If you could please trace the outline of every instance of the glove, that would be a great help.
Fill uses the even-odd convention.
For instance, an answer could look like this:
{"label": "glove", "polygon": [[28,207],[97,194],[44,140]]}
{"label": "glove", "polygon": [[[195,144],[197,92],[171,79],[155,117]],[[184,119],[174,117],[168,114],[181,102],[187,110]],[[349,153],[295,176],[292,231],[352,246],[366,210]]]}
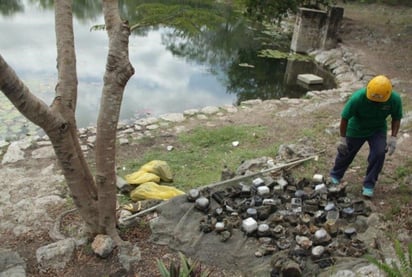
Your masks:
{"label": "glove", "polygon": [[340,154],[344,156],[345,156],[349,153],[348,146],[346,141],[346,137],[341,137],[341,139],[338,144],[337,149]]}
{"label": "glove", "polygon": [[387,144],[387,150],[389,155],[392,155],[394,152],[396,148],[397,141],[396,137],[391,136],[388,141]]}

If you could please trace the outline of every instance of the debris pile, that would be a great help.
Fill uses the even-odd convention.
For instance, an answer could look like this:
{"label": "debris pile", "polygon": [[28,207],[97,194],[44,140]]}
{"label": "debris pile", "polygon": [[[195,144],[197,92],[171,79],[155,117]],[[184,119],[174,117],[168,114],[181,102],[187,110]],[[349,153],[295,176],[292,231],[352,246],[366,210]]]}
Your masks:
{"label": "debris pile", "polygon": [[243,232],[248,238],[255,238],[259,246],[255,254],[256,258],[271,255],[272,276],[300,276],[309,267],[325,268],[334,264],[336,257],[359,257],[366,253],[367,249],[363,241],[357,238],[357,233],[365,231],[366,227],[358,219],[358,215],[369,216],[370,210],[362,199],[353,199],[346,194],[344,186],[334,186],[325,180],[322,175],[316,174],[310,180],[305,178],[298,181],[286,173],[276,177],[272,176],[257,177],[248,181],[240,181],[233,185],[213,191],[207,188],[201,190],[193,189],[187,193],[187,200],[193,203],[196,209],[204,214],[199,223],[199,230],[205,234],[218,235],[222,243],[231,239],[233,232]]}

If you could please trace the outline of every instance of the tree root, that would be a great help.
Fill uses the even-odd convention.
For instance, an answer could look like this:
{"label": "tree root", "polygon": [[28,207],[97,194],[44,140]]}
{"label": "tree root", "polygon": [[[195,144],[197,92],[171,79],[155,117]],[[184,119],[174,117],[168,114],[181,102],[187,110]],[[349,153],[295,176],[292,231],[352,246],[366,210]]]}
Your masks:
{"label": "tree root", "polygon": [[49,236],[55,241],[62,240],[66,239],[67,237],[60,232],[61,223],[63,218],[68,215],[78,210],[76,209],[78,208],[73,208],[62,213],[58,216],[52,228],[49,232]]}

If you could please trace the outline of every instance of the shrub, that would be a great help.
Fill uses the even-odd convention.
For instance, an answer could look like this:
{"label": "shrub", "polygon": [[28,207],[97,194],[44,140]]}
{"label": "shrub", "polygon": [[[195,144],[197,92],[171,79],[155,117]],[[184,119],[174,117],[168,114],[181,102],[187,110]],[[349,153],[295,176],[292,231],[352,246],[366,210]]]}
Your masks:
{"label": "shrub", "polygon": [[201,264],[197,261],[192,261],[184,256],[183,254],[179,252],[180,260],[180,264],[173,261],[170,263],[169,270],[161,260],[157,260],[158,268],[162,277],[208,277],[211,273],[207,270],[203,270]]}

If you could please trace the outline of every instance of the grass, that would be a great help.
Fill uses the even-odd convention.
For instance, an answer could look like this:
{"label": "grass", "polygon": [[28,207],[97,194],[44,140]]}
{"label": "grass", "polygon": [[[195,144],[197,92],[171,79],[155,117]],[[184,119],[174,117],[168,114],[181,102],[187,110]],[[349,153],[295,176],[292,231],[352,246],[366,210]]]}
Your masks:
{"label": "grass", "polygon": [[409,158],[400,166],[398,166],[395,170],[395,177],[399,179],[405,178],[406,177],[412,174],[412,159],[410,158]]}
{"label": "grass", "polygon": [[410,198],[412,194],[412,189],[404,181],[406,177],[412,175],[412,160],[408,159],[403,165],[397,167],[394,171],[393,177],[386,182],[393,182],[397,181],[398,185],[393,193],[397,194],[395,199],[389,197],[387,201],[390,203],[390,208],[384,212],[384,216],[386,220],[393,220],[394,217],[400,215],[406,204],[410,203]]}
{"label": "grass", "polygon": [[[127,168],[132,168],[130,173],[137,170],[144,164],[152,160],[163,160],[167,162],[171,168],[174,176],[173,186],[181,190],[186,191],[192,188],[201,186],[220,181],[220,173],[224,165],[233,170],[237,168],[243,160],[264,156],[276,156],[278,145],[266,141],[266,128],[255,126],[244,126],[228,126],[217,128],[211,128],[207,129],[199,127],[187,133],[179,135],[178,142],[173,151],[166,151],[164,148],[154,147],[139,159],[127,165]],[[239,141],[239,146],[236,147],[231,144],[235,141]]]}

